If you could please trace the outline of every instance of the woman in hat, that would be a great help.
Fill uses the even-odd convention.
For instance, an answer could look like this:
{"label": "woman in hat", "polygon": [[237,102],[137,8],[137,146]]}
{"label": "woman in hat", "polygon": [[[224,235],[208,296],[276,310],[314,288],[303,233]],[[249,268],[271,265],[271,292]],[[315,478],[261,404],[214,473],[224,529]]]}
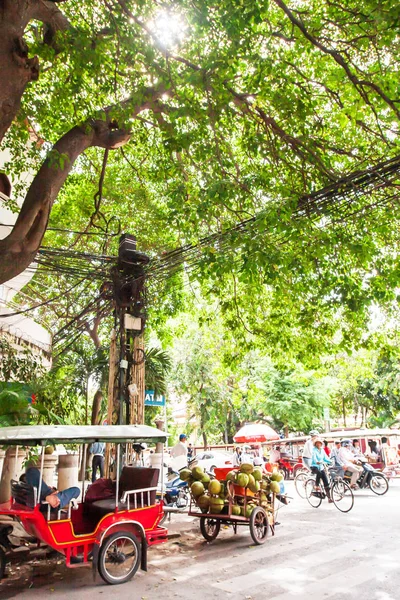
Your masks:
{"label": "woman in hat", "polygon": [[318,437],[314,442],[314,446],[312,454],[311,463],[311,470],[316,476],[316,491],[318,491],[318,487],[321,479],[322,479],[326,494],[329,502],[334,501],[331,499],[330,492],[329,483],[327,475],[324,469],[324,464],[331,464],[330,460],[327,456],[323,448],[323,443]]}

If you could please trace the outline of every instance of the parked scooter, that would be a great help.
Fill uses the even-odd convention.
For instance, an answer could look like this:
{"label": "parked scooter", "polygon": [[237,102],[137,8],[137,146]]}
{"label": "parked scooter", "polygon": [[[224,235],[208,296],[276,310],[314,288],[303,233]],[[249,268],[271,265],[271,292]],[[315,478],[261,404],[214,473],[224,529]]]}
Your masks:
{"label": "parked scooter", "polygon": [[164,505],[180,509],[184,509],[188,507],[190,501],[189,490],[187,482],[181,480],[178,472],[176,472],[171,476],[171,480],[167,482],[165,490]]}
{"label": "parked scooter", "polygon": [[[389,490],[389,483],[387,477],[381,472],[375,469],[368,463],[364,457],[358,457],[358,461],[362,464],[363,470],[357,481],[357,485],[360,489],[364,489],[368,487],[377,495],[383,495]],[[351,473],[346,472],[344,478],[349,480],[351,477]]]}

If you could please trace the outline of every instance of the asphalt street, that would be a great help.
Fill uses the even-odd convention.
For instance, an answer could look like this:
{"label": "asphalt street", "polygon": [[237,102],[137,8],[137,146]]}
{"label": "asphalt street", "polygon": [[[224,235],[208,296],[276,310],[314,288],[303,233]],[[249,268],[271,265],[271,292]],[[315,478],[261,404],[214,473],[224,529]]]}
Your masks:
{"label": "asphalt street", "polygon": [[173,517],[171,531],[182,534],[166,544],[149,549],[149,572],[138,572],[131,582],[118,586],[107,586],[99,579],[94,583],[89,569],[66,569],[59,559],[33,561],[27,570],[22,564],[13,565],[8,577],[0,585],[1,600],[18,597],[22,600],[36,600],[43,597],[70,600],[88,600],[97,597],[104,599],[133,600],[198,600],[202,599],[261,600],[400,600],[400,481],[395,481],[385,496],[379,497],[368,491],[357,491],[353,510],[347,514],[340,513],[334,506],[324,501],[319,509],[311,508],[306,500],[299,499],[289,483],[288,490],[293,499],[290,505],[281,509],[276,534],[262,546],[253,546],[248,530],[242,528],[236,536],[231,529],[224,529],[213,543],[206,543],[200,534],[197,521],[181,515]]}

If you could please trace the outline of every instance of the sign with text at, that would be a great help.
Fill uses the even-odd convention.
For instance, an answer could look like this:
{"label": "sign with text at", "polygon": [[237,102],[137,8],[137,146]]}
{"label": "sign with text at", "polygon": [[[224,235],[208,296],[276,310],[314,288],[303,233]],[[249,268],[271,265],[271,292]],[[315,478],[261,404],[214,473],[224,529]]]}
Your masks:
{"label": "sign with text at", "polygon": [[155,396],[154,391],[155,390],[145,390],[145,394],[144,405],[147,406],[156,406],[161,407],[165,406],[166,402],[165,396],[159,395],[161,396]]}

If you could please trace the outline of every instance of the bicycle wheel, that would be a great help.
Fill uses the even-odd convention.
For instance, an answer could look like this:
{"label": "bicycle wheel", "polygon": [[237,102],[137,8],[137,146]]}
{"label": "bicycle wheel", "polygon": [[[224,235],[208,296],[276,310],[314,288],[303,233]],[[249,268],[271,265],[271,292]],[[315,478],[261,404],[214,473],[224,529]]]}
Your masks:
{"label": "bicycle wheel", "polygon": [[322,493],[314,491],[315,489],[315,479],[309,477],[305,484],[305,489],[306,497],[309,503],[312,507],[317,508],[321,505],[322,501]]}
{"label": "bicycle wheel", "polygon": [[335,481],[331,487],[331,496],[334,503],[337,509],[344,513],[348,512],[353,508],[354,502],[354,495],[351,488],[344,480]]}
{"label": "bicycle wheel", "polygon": [[305,499],[306,497],[306,492],[305,485],[307,481],[310,477],[310,472],[308,471],[302,470],[297,473],[294,480],[296,491],[301,498]]}
{"label": "bicycle wheel", "polygon": [[370,478],[369,485],[370,489],[377,495],[383,495],[387,492],[389,488],[389,484],[387,478],[382,474],[375,474]]}

